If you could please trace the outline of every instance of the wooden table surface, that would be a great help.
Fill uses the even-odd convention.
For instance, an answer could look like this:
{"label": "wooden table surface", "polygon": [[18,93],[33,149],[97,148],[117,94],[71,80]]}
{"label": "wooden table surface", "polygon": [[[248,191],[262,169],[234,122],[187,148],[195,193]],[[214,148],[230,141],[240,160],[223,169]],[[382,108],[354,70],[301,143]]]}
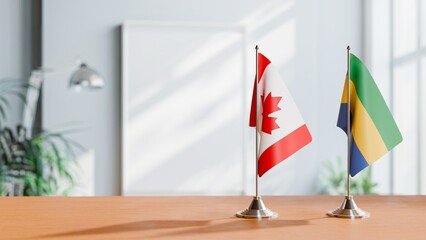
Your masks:
{"label": "wooden table surface", "polygon": [[370,219],[351,220],[326,217],[325,212],[339,206],[344,197],[340,196],[311,196],[263,197],[265,204],[271,209],[279,213],[279,217],[271,220],[252,220],[235,218],[233,214],[249,205],[252,197],[237,197],[232,197],[38,197],[0,197],[0,239],[154,239],[158,238],[179,239],[326,239],[352,239],[356,240],[373,239],[426,239],[426,196],[355,196],[358,206],[371,213]]}

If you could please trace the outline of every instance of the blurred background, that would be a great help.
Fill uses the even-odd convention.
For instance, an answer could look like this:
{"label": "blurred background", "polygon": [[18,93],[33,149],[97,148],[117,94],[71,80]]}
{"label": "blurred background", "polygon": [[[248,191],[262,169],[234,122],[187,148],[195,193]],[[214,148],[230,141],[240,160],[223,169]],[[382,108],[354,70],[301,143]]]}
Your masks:
{"label": "blurred background", "polygon": [[[346,160],[346,136],[336,125],[346,69],[346,47],[350,44],[353,53],[363,60],[371,72],[391,110],[404,138],[400,145],[353,180],[353,188],[356,194],[426,194],[425,129],[423,123],[425,118],[426,66],[426,2],[419,0],[320,0],[234,0],[230,1],[160,0],[0,0],[0,45],[1,179],[1,195],[254,195],[255,161],[254,130],[248,128],[248,114],[255,71],[255,44],[272,61],[286,83],[313,136],[313,142],[260,178],[260,194],[265,195],[291,195],[340,194],[344,192]],[[83,60],[104,84],[94,91],[70,89],[73,74],[85,67],[75,63],[76,59]],[[92,84],[84,81],[83,87]]]}

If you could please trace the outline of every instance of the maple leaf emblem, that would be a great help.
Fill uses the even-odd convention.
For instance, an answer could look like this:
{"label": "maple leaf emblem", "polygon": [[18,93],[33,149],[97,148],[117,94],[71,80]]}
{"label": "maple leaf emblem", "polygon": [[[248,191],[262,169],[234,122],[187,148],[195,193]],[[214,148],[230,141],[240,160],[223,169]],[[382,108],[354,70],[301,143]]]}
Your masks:
{"label": "maple leaf emblem", "polygon": [[282,97],[272,97],[271,92],[267,95],[266,99],[265,100],[264,95],[261,95],[262,104],[263,108],[262,117],[262,124],[261,131],[266,133],[271,134],[273,130],[280,128],[280,127],[276,122],[277,118],[275,117],[270,117],[269,115],[282,109],[278,107],[279,102],[281,101]]}

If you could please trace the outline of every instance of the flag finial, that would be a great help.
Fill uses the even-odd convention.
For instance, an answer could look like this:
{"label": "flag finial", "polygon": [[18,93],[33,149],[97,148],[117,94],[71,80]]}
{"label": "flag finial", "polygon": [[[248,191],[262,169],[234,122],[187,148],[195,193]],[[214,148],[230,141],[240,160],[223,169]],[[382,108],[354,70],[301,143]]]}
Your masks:
{"label": "flag finial", "polygon": [[255,47],[255,50],[258,50],[259,48],[257,44]]}
{"label": "flag finial", "polygon": [[347,50],[351,50],[350,46],[348,44],[347,49]]}

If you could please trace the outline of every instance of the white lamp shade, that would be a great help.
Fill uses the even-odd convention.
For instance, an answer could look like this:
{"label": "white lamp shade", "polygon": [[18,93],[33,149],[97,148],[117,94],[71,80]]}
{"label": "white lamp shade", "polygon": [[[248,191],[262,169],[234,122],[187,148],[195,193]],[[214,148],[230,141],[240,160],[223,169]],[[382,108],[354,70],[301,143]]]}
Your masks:
{"label": "white lamp shade", "polygon": [[80,89],[99,89],[103,87],[104,85],[104,81],[102,77],[94,70],[83,63],[79,67],[72,75],[70,79],[69,85],[71,88]]}

